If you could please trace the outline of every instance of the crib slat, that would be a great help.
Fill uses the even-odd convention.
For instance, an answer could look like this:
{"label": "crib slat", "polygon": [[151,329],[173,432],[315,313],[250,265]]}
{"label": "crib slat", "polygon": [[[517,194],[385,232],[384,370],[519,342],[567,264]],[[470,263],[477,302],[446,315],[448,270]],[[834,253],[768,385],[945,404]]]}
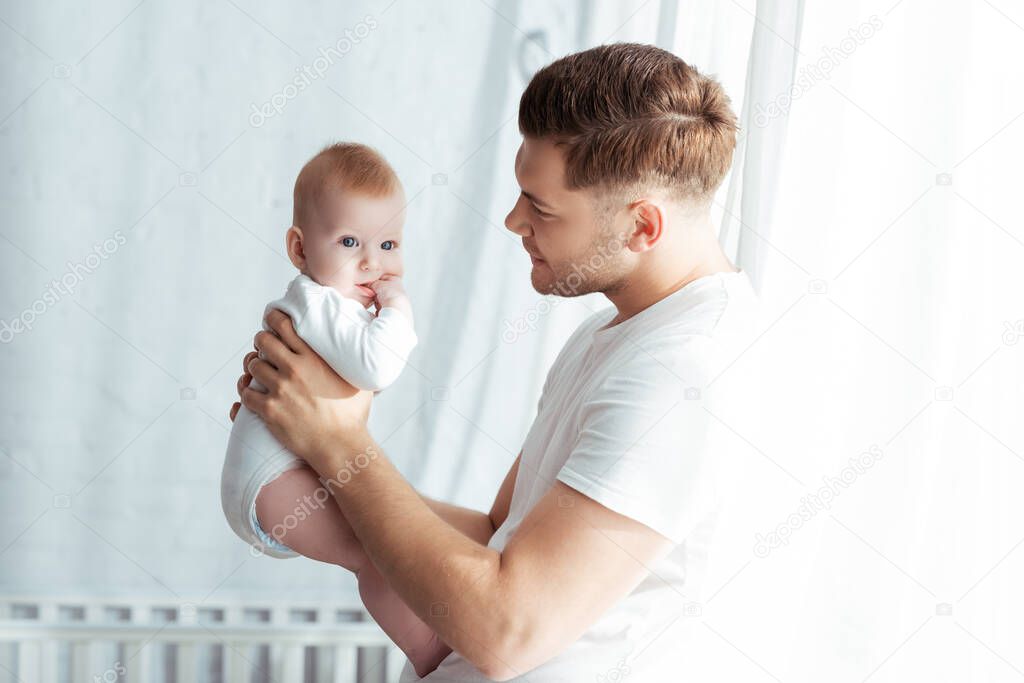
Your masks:
{"label": "crib slat", "polygon": [[134,683],[150,683],[153,679],[154,658],[153,653],[156,646],[153,642],[141,639],[137,640],[125,641],[128,660],[125,665],[128,670],[128,678]]}
{"label": "crib slat", "polygon": [[92,649],[89,642],[85,641],[75,641],[71,643],[71,661],[70,670],[73,681],[90,681],[96,672],[93,666],[93,660]]}
{"label": "crib slat", "polygon": [[245,653],[248,652],[248,645],[238,642],[234,642],[225,644],[223,657],[224,675],[224,680],[227,683],[247,683],[251,678],[251,667],[248,661]]}
{"label": "crib slat", "polygon": [[312,680],[316,683],[330,683],[333,679],[333,648],[319,646],[315,646],[315,666],[312,675]]}
{"label": "crib slat", "polygon": [[42,683],[58,683],[58,669],[59,657],[58,642],[50,640],[44,640],[40,645],[40,674],[38,680]]}
{"label": "crib slat", "polygon": [[[131,672],[131,679],[137,683],[150,683],[153,677],[155,644],[152,640],[138,639],[126,643],[127,657],[131,658],[127,665]],[[132,623],[145,626],[151,628],[155,628],[152,622],[151,610],[149,606],[141,603],[134,603],[129,606],[130,613],[129,617]]]}
{"label": "crib slat", "polygon": [[[40,642],[39,647],[39,661],[38,682],[43,683],[57,683],[58,645],[57,641],[48,639]],[[57,619],[57,606],[52,603],[42,603],[37,605],[37,619],[43,623],[55,623]]]}
{"label": "crib slat", "polygon": [[183,683],[196,680],[197,670],[197,666],[196,649],[194,644],[189,642],[180,642],[177,647],[176,664],[177,680]]}
{"label": "crib slat", "polygon": [[[224,642],[222,662],[223,670],[223,682],[228,683],[248,683],[251,679],[251,667],[247,659],[249,650],[248,645],[241,642]],[[243,614],[242,609],[236,606],[229,606],[224,609],[223,623],[227,626],[233,626],[243,623]]]}
{"label": "crib slat", "polygon": [[[270,643],[270,668],[273,680],[284,681],[303,681],[304,658],[302,645],[289,642],[285,644],[275,643]],[[276,606],[271,610],[270,617],[271,623],[275,626],[287,626],[290,622],[290,612],[286,606]]]}
{"label": "crib slat", "polygon": [[[79,658],[76,662],[78,669],[72,669],[87,678],[76,679],[74,680],[93,681],[97,676],[101,679],[109,669],[113,670],[114,665],[113,661],[109,661],[106,654],[110,648],[110,641],[97,641],[87,636],[88,640],[78,641],[82,644],[79,650]],[[82,604],[82,620],[87,624],[98,624],[102,621],[100,607],[94,603]]]}
{"label": "crib slat", "polygon": [[405,653],[396,646],[389,646],[387,650],[386,659],[386,679],[387,683],[398,683],[402,669],[403,669],[407,660]]}
{"label": "crib slat", "polygon": [[358,679],[358,673],[357,669],[358,665],[357,648],[353,646],[345,644],[339,644],[334,647],[334,672],[333,683],[352,683]]}
{"label": "crib slat", "polygon": [[0,672],[2,675],[2,680],[7,681],[13,681],[13,672],[15,669],[15,654],[19,645],[13,642],[0,642]]}
{"label": "crib slat", "polygon": [[[18,646],[16,642],[0,642],[0,667],[6,680],[11,680],[10,673],[14,671],[15,667],[15,656]],[[0,600],[0,620],[6,621],[10,619],[11,615],[11,608],[9,604]]]}
{"label": "crib slat", "polygon": [[272,679],[276,681],[302,681],[304,674],[304,647],[300,644],[289,643],[285,644],[270,644],[271,671],[273,672]]}
{"label": "crib slat", "polygon": [[[103,672],[110,666],[106,665],[102,655],[100,644],[90,638],[82,642],[82,661],[81,665],[82,673],[89,677],[75,680],[91,681],[97,676],[102,677]],[[100,619],[100,611],[94,603],[87,603],[82,605],[82,620],[87,624],[97,624]]]}
{"label": "crib slat", "polygon": [[18,658],[17,677],[23,681],[40,681],[41,671],[40,662],[42,654],[41,642],[36,641],[20,642],[18,654]]}

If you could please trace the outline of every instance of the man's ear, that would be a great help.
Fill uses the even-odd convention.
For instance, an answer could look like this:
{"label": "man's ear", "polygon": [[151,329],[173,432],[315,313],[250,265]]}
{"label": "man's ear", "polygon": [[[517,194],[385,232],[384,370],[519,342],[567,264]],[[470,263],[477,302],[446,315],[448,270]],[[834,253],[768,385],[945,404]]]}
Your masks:
{"label": "man's ear", "polygon": [[653,248],[662,237],[664,230],[664,223],[665,215],[660,206],[646,199],[640,199],[630,205],[629,209],[632,222],[632,231],[625,245],[631,250],[638,253]]}
{"label": "man's ear", "polygon": [[297,269],[304,270],[306,265],[306,261],[303,246],[303,233],[299,227],[293,225],[288,230],[285,237],[286,245],[286,251],[290,260]]}

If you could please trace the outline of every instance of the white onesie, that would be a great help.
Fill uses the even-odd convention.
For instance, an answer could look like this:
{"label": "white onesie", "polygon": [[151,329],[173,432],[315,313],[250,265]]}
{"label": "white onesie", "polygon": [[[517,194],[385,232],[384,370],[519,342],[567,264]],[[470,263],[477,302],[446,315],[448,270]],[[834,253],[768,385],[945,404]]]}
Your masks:
{"label": "white onesie", "polygon": [[[397,308],[382,307],[376,317],[358,301],[344,296],[331,287],[323,286],[301,273],[291,281],[284,296],[267,304],[264,313],[276,308],[288,314],[298,335],[345,380],[361,390],[380,391],[397,379],[418,341],[411,320]],[[271,433],[261,418],[241,405],[232,427],[221,479],[222,508],[231,528],[239,537],[271,556],[281,558],[293,557],[298,554],[271,537],[257,524],[255,502],[259,490],[283,472],[303,466],[305,462],[287,450]],[[261,392],[266,389],[253,378],[249,386]]]}

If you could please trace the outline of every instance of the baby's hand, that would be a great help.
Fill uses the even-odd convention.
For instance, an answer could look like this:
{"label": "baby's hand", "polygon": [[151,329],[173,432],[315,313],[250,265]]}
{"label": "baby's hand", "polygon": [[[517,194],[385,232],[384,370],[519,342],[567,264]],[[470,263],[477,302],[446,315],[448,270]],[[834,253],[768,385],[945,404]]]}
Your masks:
{"label": "baby's hand", "polygon": [[398,309],[412,319],[412,307],[403,285],[401,278],[393,275],[385,275],[370,284],[370,288],[375,292],[378,309],[378,314],[381,308],[390,307]]}
{"label": "baby's hand", "polygon": [[379,279],[370,283],[369,287],[375,292],[378,303],[383,307],[393,306],[398,299],[407,299],[407,298],[401,278],[393,275],[384,275]]}

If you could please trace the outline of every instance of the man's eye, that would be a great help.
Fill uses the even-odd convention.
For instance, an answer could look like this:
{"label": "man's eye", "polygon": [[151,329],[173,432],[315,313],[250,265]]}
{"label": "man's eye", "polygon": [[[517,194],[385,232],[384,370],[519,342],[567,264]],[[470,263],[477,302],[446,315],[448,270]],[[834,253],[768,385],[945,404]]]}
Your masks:
{"label": "man's eye", "polygon": [[553,215],[543,211],[539,208],[534,205],[531,204],[531,206],[535,212],[536,213],[540,216],[543,217],[550,217]]}
{"label": "man's eye", "polygon": [[340,241],[343,246],[351,247],[357,245],[357,241],[354,237],[350,236],[344,236]]}
{"label": "man's eye", "polygon": [[397,243],[392,240],[387,240],[381,244],[381,247],[386,250],[391,250],[397,247]]}

